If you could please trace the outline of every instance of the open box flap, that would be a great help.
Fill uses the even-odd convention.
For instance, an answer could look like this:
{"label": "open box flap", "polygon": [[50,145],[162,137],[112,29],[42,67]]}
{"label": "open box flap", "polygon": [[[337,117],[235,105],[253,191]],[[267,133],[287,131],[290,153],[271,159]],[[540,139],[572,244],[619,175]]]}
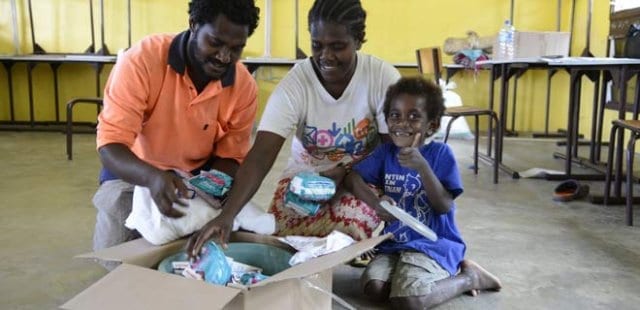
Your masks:
{"label": "open box flap", "polygon": [[216,309],[221,309],[238,295],[241,290],[219,286],[174,275],[162,273],[146,268],[126,264],[122,264],[98,281],[66,303],[60,307],[68,310],[85,309]]}
{"label": "open box flap", "polygon": [[338,265],[346,262],[362,254],[368,250],[371,249],[383,241],[392,237],[393,233],[384,235],[364,240],[356,243],[339,251],[315,258],[303,263],[293,266],[254,285],[251,287],[256,287],[283,280],[305,277],[334,267]]}
{"label": "open box flap", "polygon": [[121,262],[139,266],[150,267],[154,266],[164,258],[183,249],[187,239],[178,240],[164,245],[158,246],[152,244],[142,238],[140,238],[116,246],[100,250],[95,252],[78,255],[77,258],[91,258],[100,260]]}
{"label": "open box flap", "polygon": [[[115,261],[139,266],[152,267],[166,257],[184,249],[187,239],[177,240],[167,244],[159,246],[154,245],[142,238],[139,238],[128,242],[94,252],[77,255],[76,258],[82,258],[97,259],[105,261]],[[230,237],[230,242],[250,242],[268,244],[284,249],[290,252],[296,252],[291,246],[280,241],[276,237],[265,235],[259,235],[254,233],[244,232],[233,232]]]}
{"label": "open box flap", "polygon": [[248,232],[239,231],[235,232],[232,232],[229,239],[229,242],[245,242],[258,243],[270,245],[280,248],[292,253],[295,253],[296,251],[293,247],[281,241],[276,237],[269,235],[262,235],[254,233]]}

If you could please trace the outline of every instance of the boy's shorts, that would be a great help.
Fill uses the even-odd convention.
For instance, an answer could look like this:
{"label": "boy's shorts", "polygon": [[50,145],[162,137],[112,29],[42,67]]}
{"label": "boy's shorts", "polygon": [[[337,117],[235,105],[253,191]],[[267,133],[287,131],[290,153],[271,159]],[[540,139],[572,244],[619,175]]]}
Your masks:
{"label": "boy's shorts", "polygon": [[450,274],[440,266],[437,262],[427,255],[422,253],[408,251],[392,254],[377,254],[375,258],[371,261],[365,270],[361,278],[362,288],[371,280],[379,280],[391,283],[390,298],[397,297],[422,296],[431,292],[435,282],[450,277]]}

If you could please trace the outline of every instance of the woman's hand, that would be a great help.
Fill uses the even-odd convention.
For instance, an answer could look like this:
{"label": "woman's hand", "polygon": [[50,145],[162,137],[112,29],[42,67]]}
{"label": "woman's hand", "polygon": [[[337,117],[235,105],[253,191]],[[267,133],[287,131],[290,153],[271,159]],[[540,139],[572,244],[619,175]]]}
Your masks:
{"label": "woman's hand", "polygon": [[333,205],[337,203],[344,193],[343,189],[342,191],[343,182],[348,172],[347,168],[340,162],[338,165],[328,170],[321,172],[320,175],[332,179],[334,182],[336,187],[336,191],[333,197],[328,201],[329,205]]}

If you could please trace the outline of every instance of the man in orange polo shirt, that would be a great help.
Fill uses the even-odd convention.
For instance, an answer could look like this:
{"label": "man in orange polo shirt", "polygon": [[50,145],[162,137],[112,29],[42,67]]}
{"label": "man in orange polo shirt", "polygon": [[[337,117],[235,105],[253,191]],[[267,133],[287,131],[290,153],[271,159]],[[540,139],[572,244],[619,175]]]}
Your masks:
{"label": "man in orange polo shirt", "polygon": [[133,185],[149,187],[153,199],[162,214],[172,217],[179,217],[183,214],[171,207],[173,203],[181,204],[178,193],[186,194],[186,188],[180,179],[170,169],[197,173],[201,170],[214,168],[233,176],[248,151],[257,105],[257,87],[250,73],[238,60],[248,38],[257,27],[259,10],[252,0],[194,0],[189,3],[189,30],[176,35],[152,35],[133,46],[118,60],[107,82],[104,93],[104,109],[99,118],[97,147],[103,166],[100,177],[100,186],[92,200],[98,211],[94,239],[94,250],[108,247],[139,237],[123,225],[131,210]]}

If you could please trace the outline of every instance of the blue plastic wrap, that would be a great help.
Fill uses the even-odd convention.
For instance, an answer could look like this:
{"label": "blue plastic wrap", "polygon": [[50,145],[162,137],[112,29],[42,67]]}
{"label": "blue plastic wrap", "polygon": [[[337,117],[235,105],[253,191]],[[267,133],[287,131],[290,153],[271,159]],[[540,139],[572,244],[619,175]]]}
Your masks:
{"label": "blue plastic wrap", "polygon": [[240,283],[247,286],[253,284],[255,284],[259,282],[268,278],[269,277],[262,274],[263,273],[255,272],[249,272],[241,275],[240,279]]}
{"label": "blue plastic wrap", "polygon": [[230,280],[232,270],[223,252],[214,241],[209,241],[203,248],[203,253],[200,254],[200,258],[191,264],[191,268],[195,271],[204,275],[204,281],[210,283],[224,285]]}
{"label": "blue plastic wrap", "polygon": [[297,195],[290,191],[287,191],[284,198],[284,203],[285,207],[291,208],[299,214],[305,216],[311,216],[316,215],[319,210],[321,206],[320,202],[305,200],[302,199]]}
{"label": "blue plastic wrap", "polygon": [[199,174],[189,179],[189,183],[201,190],[212,196],[217,197],[223,197],[230,188],[233,181],[232,177],[218,170],[213,169],[209,171],[203,171]]}

